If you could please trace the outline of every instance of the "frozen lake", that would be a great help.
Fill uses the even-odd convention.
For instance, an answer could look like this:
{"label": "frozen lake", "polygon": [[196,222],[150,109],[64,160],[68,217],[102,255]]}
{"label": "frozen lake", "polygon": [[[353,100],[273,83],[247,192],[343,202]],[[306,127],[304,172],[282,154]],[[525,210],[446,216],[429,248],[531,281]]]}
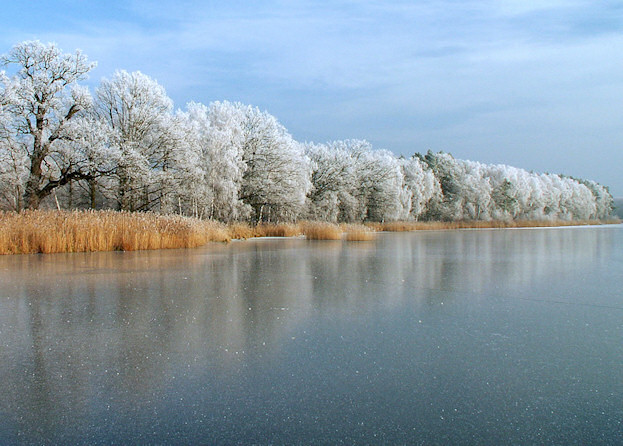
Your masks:
{"label": "frozen lake", "polygon": [[477,230],[383,234],[374,242],[313,242],[297,239],[253,240],[190,250],[11,256],[0,256],[0,443],[49,443],[318,444],[421,443],[508,444],[512,443],[623,444],[623,226],[606,227],[509,230]]}

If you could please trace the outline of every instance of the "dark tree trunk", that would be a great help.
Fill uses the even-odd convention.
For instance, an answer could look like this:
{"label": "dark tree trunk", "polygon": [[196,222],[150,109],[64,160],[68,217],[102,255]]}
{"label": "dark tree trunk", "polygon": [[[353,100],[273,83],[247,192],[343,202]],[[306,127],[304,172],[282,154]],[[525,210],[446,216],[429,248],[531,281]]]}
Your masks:
{"label": "dark tree trunk", "polygon": [[89,184],[90,202],[90,208],[95,210],[96,206],[96,182],[94,178],[93,178],[89,180]]}

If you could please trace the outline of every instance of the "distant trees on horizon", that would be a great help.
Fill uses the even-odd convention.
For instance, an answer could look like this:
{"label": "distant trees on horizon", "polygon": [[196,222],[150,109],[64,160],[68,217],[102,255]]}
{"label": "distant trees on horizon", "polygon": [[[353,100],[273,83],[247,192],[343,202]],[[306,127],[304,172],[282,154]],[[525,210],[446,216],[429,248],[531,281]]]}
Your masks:
{"label": "distant trees on horizon", "polygon": [[504,165],[491,165],[456,159],[446,152],[415,154],[410,158],[398,157],[386,150],[374,150],[368,141],[352,139],[321,144],[297,142],[275,117],[252,106],[224,101],[207,105],[191,102],[182,110],[176,110],[161,84],[141,72],[116,71],[110,79],[103,79],[94,94],[78,84],[94,66],[81,52],[66,55],[54,45],[28,40],[17,44],[1,61],[16,68],[12,77],[0,71],[0,208],[10,210],[35,209],[40,207],[99,208],[181,214],[224,221],[293,221],[301,218],[337,222],[411,220],[570,219],[601,219],[610,216],[613,200],[607,188],[593,181],[552,174],[539,174]]}

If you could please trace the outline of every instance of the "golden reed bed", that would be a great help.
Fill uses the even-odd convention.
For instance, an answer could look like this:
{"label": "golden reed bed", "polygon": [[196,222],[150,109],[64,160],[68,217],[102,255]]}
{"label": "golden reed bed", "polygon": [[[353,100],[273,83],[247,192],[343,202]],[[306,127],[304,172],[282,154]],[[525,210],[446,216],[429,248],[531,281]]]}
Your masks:
{"label": "golden reed bed", "polygon": [[197,247],[211,241],[229,241],[229,234],[226,225],[211,221],[203,221],[175,215],[165,216],[147,213],[135,213],[108,211],[27,211],[20,213],[0,213],[0,254],[73,252],[90,251],[136,250]]}
{"label": "golden reed bed", "polygon": [[298,223],[268,224],[263,223],[255,226],[252,226],[246,223],[233,223],[228,226],[229,232],[231,239],[246,239],[256,237],[288,237],[303,236],[309,240],[338,240],[345,239],[351,241],[366,241],[374,239],[375,229],[369,226],[365,226],[360,224],[337,224],[322,222],[303,221]]}
{"label": "golden reed bed", "polygon": [[198,247],[209,242],[226,242],[232,239],[245,239],[255,237],[284,237],[303,236],[310,240],[330,240],[369,241],[374,239],[377,232],[479,228],[543,227],[613,223],[620,223],[620,220],[602,221],[508,221],[428,222],[398,222],[366,224],[335,224],[320,222],[304,222],[284,224],[261,224],[254,226],[244,223],[225,224],[213,221],[204,221],[177,215],[161,215],[150,213],[134,213],[111,211],[39,211],[9,212],[0,212],[0,254],[79,252],[90,251],[137,250]]}

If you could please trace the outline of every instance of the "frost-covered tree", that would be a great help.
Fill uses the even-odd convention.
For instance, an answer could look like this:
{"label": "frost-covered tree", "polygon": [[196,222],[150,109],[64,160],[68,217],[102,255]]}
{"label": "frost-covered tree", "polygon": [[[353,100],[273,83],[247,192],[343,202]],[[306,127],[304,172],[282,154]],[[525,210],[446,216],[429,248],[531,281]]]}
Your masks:
{"label": "frost-covered tree", "polygon": [[571,220],[584,220],[592,218],[596,215],[597,206],[592,193],[587,186],[570,177],[560,176],[565,190],[561,198],[560,206]]}
{"label": "frost-covered tree", "polygon": [[355,200],[354,194],[356,183],[354,164],[350,153],[338,143],[322,144],[306,143],[305,151],[311,162],[311,180],[312,186],[308,196],[307,217],[311,219],[333,222],[346,219],[344,209],[352,207]]}
{"label": "frost-covered tree", "polygon": [[575,180],[587,187],[593,196],[593,198],[595,205],[595,214],[591,216],[591,218],[604,219],[609,218],[613,211],[613,198],[607,187],[590,180]]}
{"label": "frost-covered tree", "polygon": [[491,186],[491,215],[493,219],[507,220],[517,218],[520,214],[521,210],[525,208],[529,192],[527,179],[528,173],[520,169],[504,165],[485,165],[485,174],[488,178]]}
{"label": "frost-covered tree", "polygon": [[242,148],[245,167],[239,198],[252,208],[252,220],[257,221],[266,221],[295,220],[303,209],[307,192],[311,189],[309,160],[305,154],[303,145],[294,140],[284,127],[279,123],[275,117],[254,107],[237,104],[244,116],[242,124]]}
{"label": "frost-covered tree", "polygon": [[511,219],[515,218],[528,219],[554,219],[573,220],[593,218],[606,218],[609,214],[609,208],[600,213],[597,196],[602,194],[606,209],[610,196],[602,186],[596,185],[592,188],[590,183],[559,175],[534,173],[504,165],[487,165],[470,161],[456,160],[447,154],[441,153],[435,154],[430,152],[425,156],[420,158],[424,159],[434,172],[442,187],[443,199],[439,205],[428,206],[427,218],[460,219]]}
{"label": "frost-covered tree", "polygon": [[491,165],[457,159],[446,153],[415,154],[411,159],[397,158],[390,151],[374,150],[368,141],[353,139],[321,144],[301,144],[294,139],[275,117],[254,107],[231,102],[214,102],[208,106],[191,102],[184,112],[173,113],[173,104],[161,84],[139,72],[118,71],[98,88],[94,107],[88,90],[77,85],[93,67],[81,53],[65,54],[54,45],[31,41],[19,43],[0,60],[12,73],[0,72],[0,207],[10,209],[37,208],[50,195],[68,207],[116,206],[121,209],[175,212],[227,221],[245,219],[256,221],[294,220],[300,216],[330,221],[437,219],[568,219],[607,218],[612,210],[613,199],[607,188],[594,182],[558,175],[534,173],[504,165]]}
{"label": "frost-covered tree", "polygon": [[114,141],[120,153],[120,157],[116,172],[118,183],[118,207],[123,210],[141,210],[154,209],[164,211],[172,211],[175,203],[173,197],[177,184],[176,160],[182,159],[177,152],[181,149],[184,136],[180,125],[172,115],[173,104],[162,86],[150,77],[139,72],[129,73],[123,70],[116,72],[110,80],[104,79],[97,91],[96,111],[99,118],[108,124],[114,133]]}
{"label": "frost-covered tree", "polygon": [[[15,133],[12,125],[13,117],[8,111],[7,103],[0,103],[0,205],[4,208],[20,211],[24,205],[22,203],[24,191],[24,187],[28,174],[28,160],[27,151],[23,149],[20,143],[15,137]],[[6,79],[4,73],[0,72],[1,83],[6,84]]]}
{"label": "frost-covered tree", "polygon": [[366,141],[352,140],[347,141],[354,164],[356,183],[356,197],[359,202],[361,220],[380,221],[389,221],[399,219],[403,206],[401,199],[403,178],[400,164],[395,156],[386,150],[372,150],[372,146]]}
{"label": "frost-covered tree", "polygon": [[[43,44],[38,41],[26,41],[16,45],[9,53],[1,58],[2,63],[15,70],[12,77],[0,75],[0,103],[2,107],[2,128],[0,132],[0,157],[9,163],[2,166],[2,176],[9,181],[8,189],[13,191],[15,207],[39,208],[42,200],[58,188],[73,180],[86,179],[82,164],[73,156],[68,156],[69,147],[75,147],[75,144],[66,145],[73,139],[73,132],[68,131],[68,126],[91,106],[91,98],[87,90],[77,84],[94,67],[80,51],[66,55],[55,44]],[[17,196],[23,193],[23,201]]]}
{"label": "frost-covered tree", "polygon": [[364,140],[341,140],[322,145],[307,144],[307,152],[312,161],[312,187],[309,197],[308,212],[312,218],[322,218],[331,221],[358,221],[371,220],[375,221],[392,220],[399,218],[403,209],[403,177],[398,159],[389,152],[382,150],[372,150],[371,144]]}
{"label": "frost-covered tree", "polygon": [[415,156],[408,159],[401,159],[400,161],[403,177],[403,195],[408,201],[403,204],[404,213],[401,219],[408,220],[418,220],[426,211],[430,203],[442,201],[441,187],[433,173],[419,157]]}
{"label": "frost-covered tree", "polygon": [[449,154],[444,152],[434,153],[429,150],[421,159],[433,173],[441,187],[442,193],[442,201],[431,203],[424,218],[434,220],[459,220],[464,218],[464,196],[463,189],[465,185],[465,173],[462,165]]}
{"label": "frost-covered tree", "polygon": [[243,160],[243,125],[245,118],[242,106],[225,101],[212,103],[208,106],[196,103],[188,104],[187,111],[181,114],[182,122],[187,131],[186,152],[196,160],[196,174],[190,176],[193,183],[189,185],[193,193],[193,202],[204,210],[200,215],[225,221],[237,220],[247,218],[250,212],[249,206],[239,199],[243,176],[246,166]]}
{"label": "frost-covered tree", "polygon": [[490,220],[492,208],[494,204],[491,197],[492,193],[492,187],[489,179],[486,173],[486,165],[479,163],[465,160],[458,161],[462,168],[461,170],[463,174],[461,191],[463,207],[463,218],[475,220]]}
{"label": "frost-covered tree", "polygon": [[513,195],[513,183],[504,177],[500,182],[493,187],[491,195],[494,206],[493,214],[494,218],[502,219],[513,218],[516,216],[519,210],[518,201]]}
{"label": "frost-covered tree", "polygon": [[87,207],[93,209],[97,208],[98,198],[102,201],[112,194],[110,178],[114,173],[120,158],[120,153],[118,149],[113,143],[113,135],[108,126],[93,115],[89,115],[76,118],[66,126],[65,132],[70,135],[59,144],[58,156],[66,166],[71,166],[79,175],[62,187],[61,191],[66,197],[66,204],[68,208],[79,207]]}

